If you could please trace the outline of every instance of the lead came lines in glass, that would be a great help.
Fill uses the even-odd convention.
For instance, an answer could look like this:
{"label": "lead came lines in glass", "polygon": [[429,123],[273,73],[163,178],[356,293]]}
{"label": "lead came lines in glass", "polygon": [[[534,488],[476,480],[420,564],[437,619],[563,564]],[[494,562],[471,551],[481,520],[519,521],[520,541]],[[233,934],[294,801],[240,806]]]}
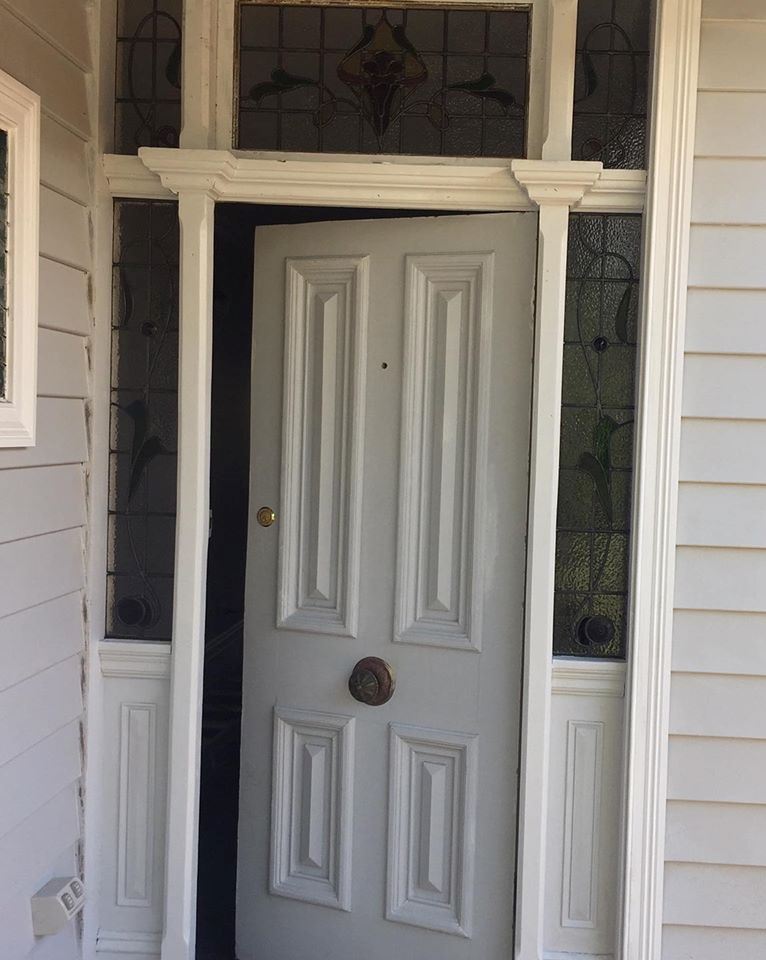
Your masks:
{"label": "lead came lines in glass", "polygon": [[575,214],[570,218],[563,382],[554,623],[554,654],[614,657],[625,656],[629,571],[628,565],[631,503],[638,286],[641,218],[637,216]]}
{"label": "lead came lines in glass", "polygon": [[358,7],[272,5],[241,3],[239,22],[238,146],[245,149],[290,150],[312,152],[383,153],[425,155],[519,156],[525,154],[529,16],[526,10],[497,11],[411,7],[374,9]]}

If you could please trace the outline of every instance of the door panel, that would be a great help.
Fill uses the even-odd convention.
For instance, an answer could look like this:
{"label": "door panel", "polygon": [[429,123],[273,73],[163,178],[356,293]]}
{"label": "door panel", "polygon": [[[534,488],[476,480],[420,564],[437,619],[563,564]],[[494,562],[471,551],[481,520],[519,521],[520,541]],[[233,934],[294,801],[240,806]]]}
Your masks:
{"label": "door panel", "polygon": [[[517,781],[536,218],[532,213],[262,227],[256,241],[251,494],[246,606],[238,896],[238,955],[241,960],[392,960],[503,960],[512,954]],[[387,659],[397,674],[395,695],[379,708],[360,704],[349,695],[348,678],[356,662],[369,654]],[[278,522],[262,528],[255,517],[260,506],[274,506]]]}

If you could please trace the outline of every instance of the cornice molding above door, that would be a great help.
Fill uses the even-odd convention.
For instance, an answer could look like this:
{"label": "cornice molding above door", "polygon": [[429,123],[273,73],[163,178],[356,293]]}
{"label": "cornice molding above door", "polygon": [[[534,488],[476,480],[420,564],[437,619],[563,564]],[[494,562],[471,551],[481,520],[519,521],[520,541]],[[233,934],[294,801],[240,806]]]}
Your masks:
{"label": "cornice molding above door", "polygon": [[646,175],[643,171],[607,170],[596,162],[380,157],[373,160],[353,155],[317,155],[278,153],[247,153],[225,150],[142,148],[138,157],[107,155],[103,158],[104,170],[113,197],[169,198],[181,190],[203,191],[217,201],[279,204],[434,209],[442,210],[519,211],[535,209],[537,200],[552,201],[558,194],[565,203],[577,204],[577,209],[592,212],[640,212],[644,207]]}

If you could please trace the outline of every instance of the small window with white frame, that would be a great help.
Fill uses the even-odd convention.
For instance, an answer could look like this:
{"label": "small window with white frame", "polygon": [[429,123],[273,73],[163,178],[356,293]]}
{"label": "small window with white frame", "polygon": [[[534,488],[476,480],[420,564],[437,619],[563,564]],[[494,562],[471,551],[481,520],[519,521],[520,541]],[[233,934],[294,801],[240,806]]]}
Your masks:
{"label": "small window with white frame", "polygon": [[0,447],[34,446],[35,432],[37,350],[39,165],[40,105],[38,95],[4,72],[0,70]]}

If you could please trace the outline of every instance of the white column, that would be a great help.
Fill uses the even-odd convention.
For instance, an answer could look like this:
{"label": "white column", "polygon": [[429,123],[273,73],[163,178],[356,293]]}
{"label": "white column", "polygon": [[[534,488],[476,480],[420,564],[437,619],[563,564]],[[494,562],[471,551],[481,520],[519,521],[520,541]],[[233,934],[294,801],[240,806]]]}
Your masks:
{"label": "white column", "polygon": [[532,425],[530,459],[530,490],[527,541],[527,573],[525,611],[524,685],[517,883],[516,960],[542,960],[544,948],[544,922],[550,733],[551,683],[556,530],[568,225],[570,206],[580,200],[587,189],[595,183],[601,171],[601,163],[536,163],[532,161],[513,161],[513,173],[539,207],[539,226]]}
{"label": "white column", "polygon": [[[180,147],[206,149],[216,147],[216,133],[215,129],[217,88],[216,50],[217,44],[218,0],[185,0],[183,19],[182,94],[182,129],[180,135]],[[233,76],[233,67],[229,63],[228,70],[230,83]]]}
{"label": "white column", "polygon": [[214,202],[208,191],[179,190],[179,214],[181,235],[180,266],[180,343],[177,514],[175,556],[175,585],[172,638],[171,697],[164,937],[162,944],[162,960],[193,960],[195,935],[201,723],[209,506],[209,463],[212,356],[212,313]]}
{"label": "white column", "polygon": [[542,160],[567,160],[571,158],[575,60],[576,56],[577,0],[553,0],[548,13],[548,36],[546,56],[546,88],[542,152]]}

